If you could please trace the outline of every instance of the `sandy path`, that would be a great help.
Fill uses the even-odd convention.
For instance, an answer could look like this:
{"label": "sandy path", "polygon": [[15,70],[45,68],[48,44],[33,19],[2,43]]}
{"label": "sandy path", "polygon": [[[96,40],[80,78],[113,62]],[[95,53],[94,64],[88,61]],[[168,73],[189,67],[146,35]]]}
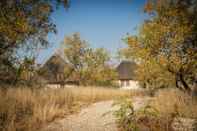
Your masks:
{"label": "sandy path", "polygon": [[[113,102],[114,101],[105,101],[101,102],[95,103],[84,109],[83,108],[79,114],[77,114],[71,115],[66,118],[63,119],[55,122],[49,125],[45,130],[46,131],[116,131],[118,130],[116,126],[116,119],[113,114],[113,112],[119,108],[118,106],[112,106]],[[148,99],[146,98],[141,98],[137,97],[133,99],[133,100],[134,109],[136,110],[140,108],[145,105],[146,102],[147,104]]]}

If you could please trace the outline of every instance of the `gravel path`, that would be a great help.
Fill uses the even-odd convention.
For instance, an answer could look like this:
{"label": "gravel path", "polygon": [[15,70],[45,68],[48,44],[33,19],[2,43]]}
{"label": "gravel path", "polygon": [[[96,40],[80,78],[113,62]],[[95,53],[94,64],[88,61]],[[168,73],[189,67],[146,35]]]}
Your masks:
{"label": "gravel path", "polygon": [[[63,119],[55,122],[49,125],[44,131],[116,131],[118,130],[116,126],[116,119],[113,114],[113,112],[119,108],[118,106],[112,106],[113,102],[114,101],[105,101],[101,102],[95,103],[84,109],[82,109],[80,113],[71,115],[66,118]],[[147,103],[148,99],[149,98],[141,98],[137,97],[133,99],[133,100],[134,109],[136,110],[142,107]]]}

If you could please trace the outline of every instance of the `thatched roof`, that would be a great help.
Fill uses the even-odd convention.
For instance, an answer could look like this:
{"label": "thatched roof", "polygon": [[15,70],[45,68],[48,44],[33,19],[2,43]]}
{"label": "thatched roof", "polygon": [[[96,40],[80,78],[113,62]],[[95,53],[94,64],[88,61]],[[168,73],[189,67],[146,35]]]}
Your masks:
{"label": "thatched roof", "polygon": [[[52,55],[54,56],[51,56],[41,68],[40,70],[42,70],[43,74],[42,72],[42,76],[46,81],[46,83],[72,83],[70,82],[74,83],[76,83],[80,80],[78,80],[78,76],[76,76],[73,72],[73,66],[72,68],[71,64],[67,63],[61,56],[57,55]],[[70,74],[68,74],[68,77],[65,73],[65,70],[70,70]]]}
{"label": "thatched roof", "polygon": [[64,71],[65,66],[67,66],[68,65],[63,58],[62,58],[58,55],[54,55],[50,57],[43,66],[43,68],[47,68],[51,73],[63,73]]}
{"label": "thatched roof", "polygon": [[117,68],[118,75],[118,79],[121,80],[130,80],[135,79],[135,71],[137,68],[137,64],[135,62],[127,61],[122,61]]}
{"label": "thatched roof", "polygon": [[61,80],[57,80],[57,76],[58,74],[62,74],[62,76],[63,76],[65,68],[66,67],[68,67],[68,65],[63,58],[62,58],[58,55],[54,55],[52,56],[51,56],[41,68],[40,70],[42,70],[43,74],[42,72],[42,76],[45,77],[43,78],[49,82],[55,82],[64,81],[64,78],[61,78]]}

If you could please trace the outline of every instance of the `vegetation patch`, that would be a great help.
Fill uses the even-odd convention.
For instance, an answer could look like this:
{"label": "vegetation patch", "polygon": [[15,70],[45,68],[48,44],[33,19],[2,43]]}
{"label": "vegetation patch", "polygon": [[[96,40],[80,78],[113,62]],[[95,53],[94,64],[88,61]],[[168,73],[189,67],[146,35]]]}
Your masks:
{"label": "vegetation patch", "polygon": [[74,113],[80,110],[84,105],[86,106],[94,102],[122,98],[126,97],[130,97],[133,95],[140,95],[136,92],[128,92],[128,91],[111,88],[111,89],[107,88],[97,87],[84,87],[62,88],[55,89],[43,88],[34,89],[22,87],[16,88],[9,88],[5,89],[1,88],[0,91],[0,131],[17,131],[15,130],[23,131],[29,131],[38,130],[48,123],[53,121],[59,118],[64,117],[69,114]]}
{"label": "vegetation patch", "polygon": [[[160,91],[155,94],[157,94],[152,101],[143,108],[136,110],[135,111],[131,100],[124,100],[116,103],[120,105],[120,109],[113,114],[117,117],[117,121],[119,126],[121,130],[126,131],[144,131],[148,130],[153,131],[172,131],[177,130],[172,126],[178,123],[173,123],[178,119],[183,118],[182,121],[193,121],[188,124],[183,126],[182,127],[181,123],[178,124],[179,128],[183,129],[194,129],[196,128],[192,123],[195,123],[197,117],[196,104],[197,101],[190,97],[189,95],[182,92],[178,90],[169,89],[165,89]],[[186,127],[188,126],[194,126],[192,127]],[[182,124],[187,123],[185,122]]]}

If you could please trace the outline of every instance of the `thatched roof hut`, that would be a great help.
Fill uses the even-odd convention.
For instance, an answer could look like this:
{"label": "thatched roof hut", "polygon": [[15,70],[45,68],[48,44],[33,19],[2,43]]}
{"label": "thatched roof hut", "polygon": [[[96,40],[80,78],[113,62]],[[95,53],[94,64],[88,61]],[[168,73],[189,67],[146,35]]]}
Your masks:
{"label": "thatched roof hut", "polygon": [[135,62],[127,61],[122,61],[117,68],[118,75],[118,79],[121,80],[134,80],[135,78],[135,72],[137,68],[137,64]]}
{"label": "thatched roof hut", "polygon": [[46,81],[47,79],[48,83],[56,83],[63,82],[65,80],[64,75],[64,71],[67,66],[68,68],[68,65],[63,58],[62,58],[58,55],[54,55],[52,56],[51,56],[41,68],[42,75],[45,79]]}

